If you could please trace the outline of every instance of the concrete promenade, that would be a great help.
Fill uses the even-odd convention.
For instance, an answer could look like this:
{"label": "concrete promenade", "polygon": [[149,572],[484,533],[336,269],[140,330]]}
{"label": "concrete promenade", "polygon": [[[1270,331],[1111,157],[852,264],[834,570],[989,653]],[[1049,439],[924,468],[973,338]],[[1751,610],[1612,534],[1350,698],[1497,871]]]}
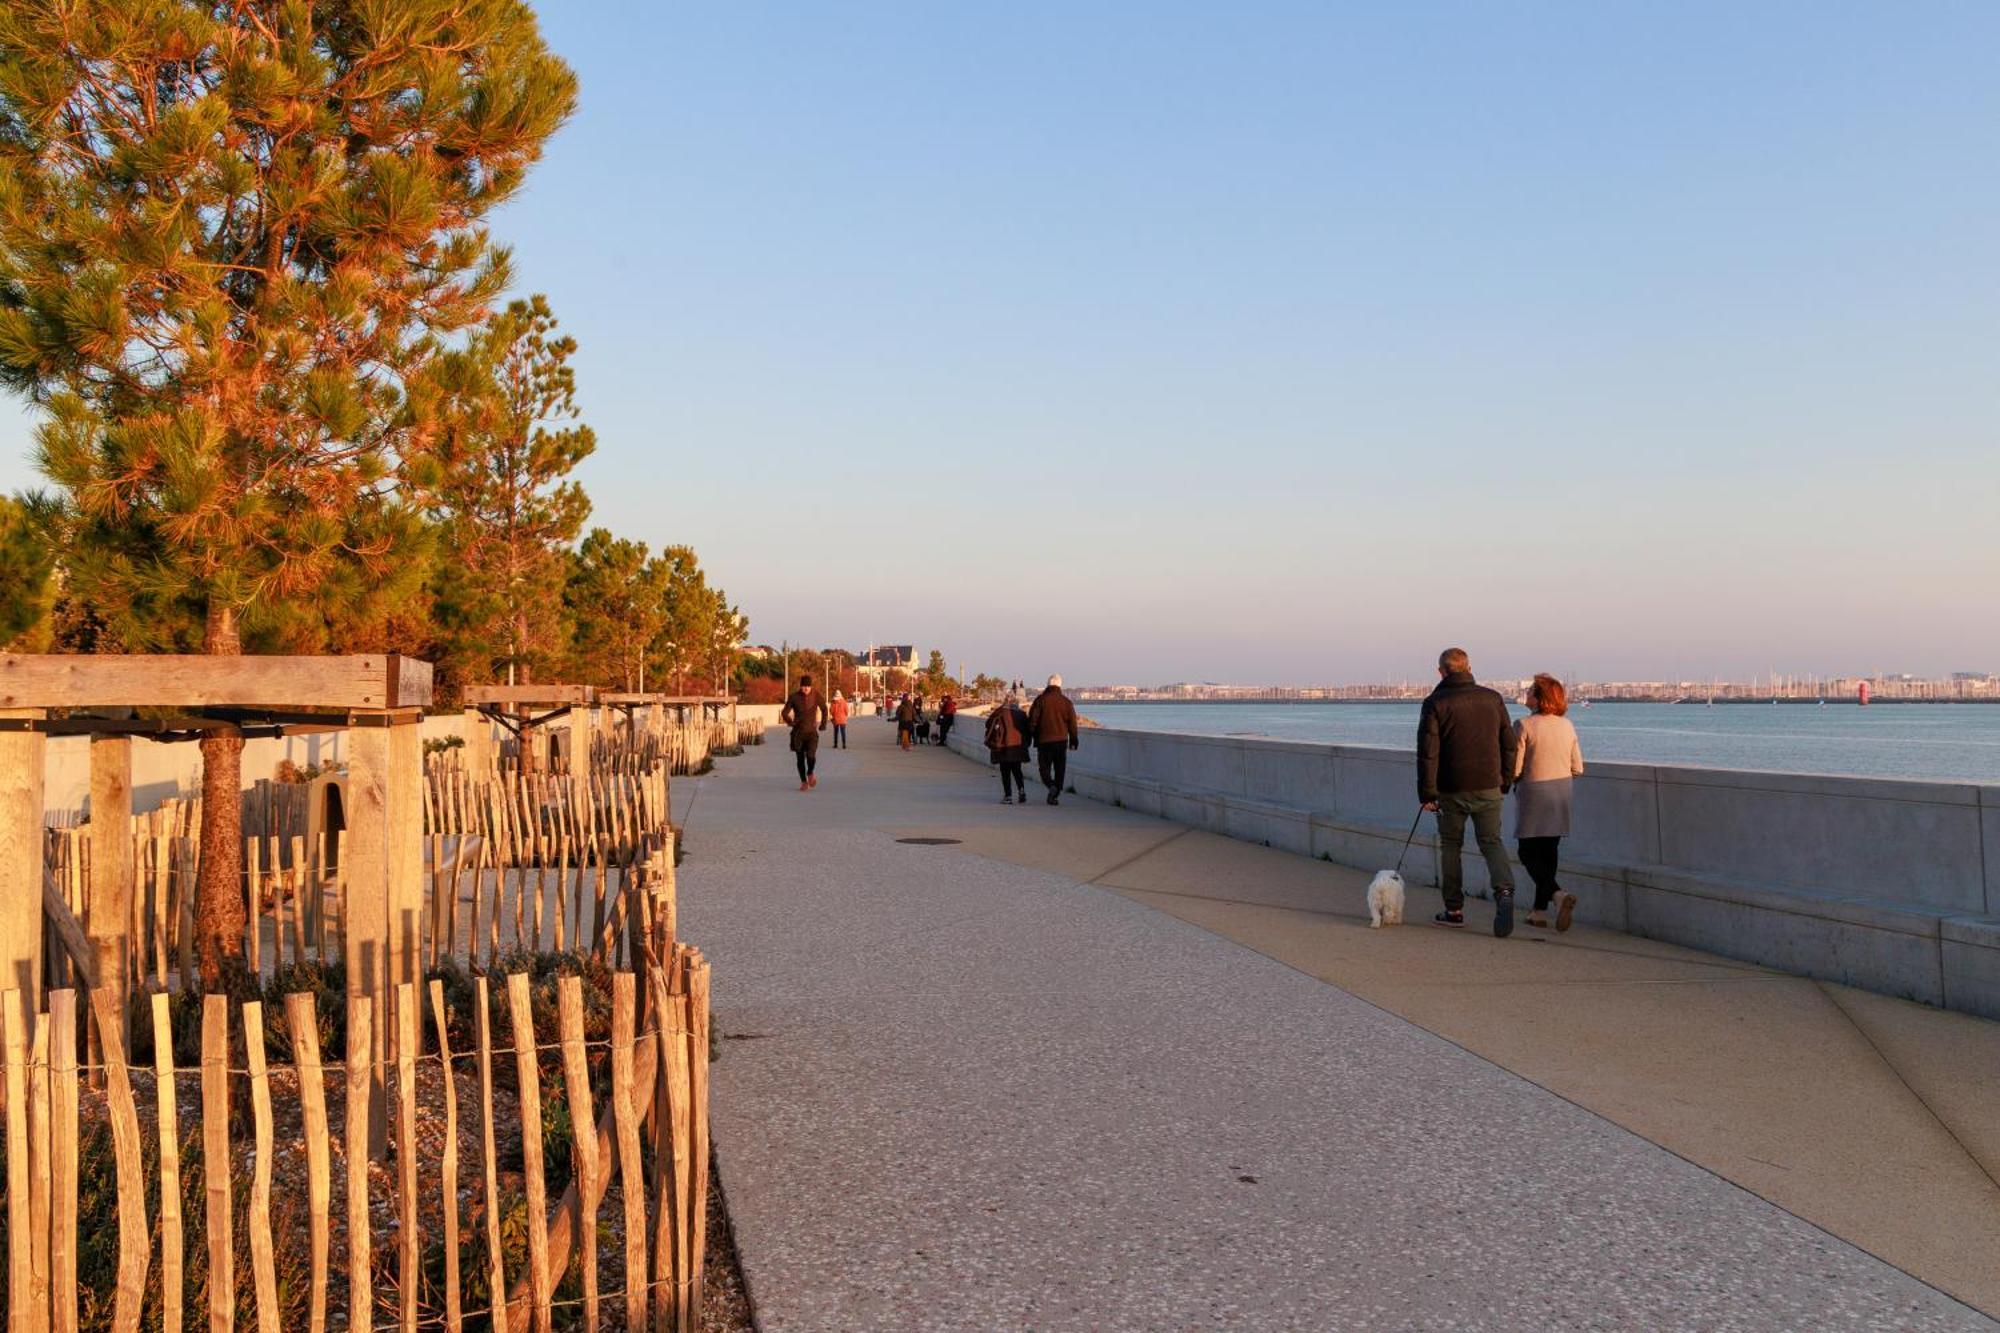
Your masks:
{"label": "concrete promenade", "polygon": [[[2000,1329],[1977,1310],[2000,1311],[2000,1025],[1582,926],[1563,938],[1364,928],[1360,874],[1081,800],[1002,808],[992,773],[941,750],[898,753],[884,723],[857,721],[852,752],[822,751],[820,789],[800,794],[781,737],[674,789],[689,853],[682,871],[682,930],[714,959],[721,1056],[713,1080],[718,1158],[759,1323],[768,1330],[939,1329],[1415,1328]],[[1435,909],[1420,890],[1412,918]]]}

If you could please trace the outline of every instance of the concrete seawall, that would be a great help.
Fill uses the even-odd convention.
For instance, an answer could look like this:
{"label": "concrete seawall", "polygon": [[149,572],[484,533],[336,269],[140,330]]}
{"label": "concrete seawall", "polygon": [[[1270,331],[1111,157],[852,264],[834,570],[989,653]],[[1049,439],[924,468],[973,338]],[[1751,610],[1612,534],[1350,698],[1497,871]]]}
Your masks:
{"label": "concrete seawall", "polygon": [[[1573,836],[1564,843],[1564,883],[1581,897],[1580,915],[1614,929],[1984,1016],[2000,1018],[2000,787],[1605,763],[1592,765],[1577,787]],[[1375,747],[1099,729],[1088,731],[1068,770],[1077,793],[1213,832],[1363,869],[1393,864],[1415,814],[1415,752]],[[1404,868],[1411,884],[1435,884],[1437,859],[1432,821],[1425,819]],[[979,720],[968,717],[952,737],[953,748],[984,763]],[[1485,868],[1469,845],[1466,860],[1467,892],[1488,896]]]}

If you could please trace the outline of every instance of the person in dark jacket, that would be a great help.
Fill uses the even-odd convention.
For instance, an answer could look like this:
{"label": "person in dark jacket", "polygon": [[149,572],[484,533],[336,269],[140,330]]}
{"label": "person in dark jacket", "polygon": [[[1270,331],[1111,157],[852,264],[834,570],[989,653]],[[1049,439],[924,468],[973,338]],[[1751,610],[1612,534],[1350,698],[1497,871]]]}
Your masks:
{"label": "person in dark jacket", "polygon": [[957,704],[953,695],[947,693],[942,696],[939,707],[937,723],[938,731],[937,745],[942,746],[948,745],[948,736],[956,720]]}
{"label": "person in dark jacket", "polygon": [[899,700],[894,716],[896,721],[899,746],[906,751],[911,749],[919,713],[918,709],[908,693],[904,693]]}
{"label": "person in dark jacket", "polygon": [[1028,733],[1035,746],[1040,780],[1047,789],[1047,804],[1057,806],[1065,784],[1067,752],[1079,749],[1080,733],[1075,707],[1063,692],[1061,675],[1051,675],[1045,690],[1036,697],[1029,711]]}
{"label": "person in dark jacket", "polygon": [[1515,774],[1517,737],[1504,698],[1496,691],[1476,684],[1464,649],[1450,648],[1439,656],[1440,683],[1423,702],[1418,733],[1418,794],[1424,810],[1435,812],[1440,845],[1440,880],[1445,909],[1433,919],[1441,926],[1464,926],[1461,855],[1466,821],[1471,819],[1478,845],[1488,867],[1495,903],[1494,934],[1502,939],[1512,933],[1514,882],[1502,839],[1502,808]]}
{"label": "person in dark jacket", "polygon": [[993,763],[1000,767],[1003,784],[1003,804],[1028,801],[1023,767],[1028,757],[1029,718],[1019,705],[1017,696],[1010,692],[1005,699],[987,718],[984,737]]}
{"label": "person in dark jacket", "polygon": [[826,727],[829,714],[825,701],[813,687],[811,675],[801,675],[798,688],[792,694],[781,712],[781,720],[791,727],[790,747],[795,754],[802,792],[816,786],[816,754],[819,735]]}

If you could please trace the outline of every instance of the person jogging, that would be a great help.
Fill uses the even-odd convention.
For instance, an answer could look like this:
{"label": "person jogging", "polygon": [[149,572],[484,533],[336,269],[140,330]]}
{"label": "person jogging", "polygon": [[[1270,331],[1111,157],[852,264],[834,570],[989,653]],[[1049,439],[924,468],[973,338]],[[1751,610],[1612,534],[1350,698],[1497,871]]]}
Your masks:
{"label": "person jogging", "polygon": [[1036,697],[1029,711],[1029,734],[1035,745],[1039,779],[1047,789],[1046,804],[1057,806],[1065,784],[1067,752],[1077,750],[1081,744],[1076,708],[1063,692],[1061,675],[1053,673],[1048,679],[1047,688]]}
{"label": "person jogging", "polygon": [[828,712],[825,700],[814,690],[811,675],[801,675],[798,689],[794,691],[781,713],[781,721],[789,724],[791,729],[790,749],[795,753],[801,792],[816,787],[816,755],[820,733],[827,726]]}
{"label": "person jogging", "polygon": [[1517,737],[1504,699],[1495,690],[1476,684],[1464,649],[1446,649],[1438,659],[1439,685],[1426,697],[1421,711],[1417,745],[1418,793],[1423,810],[1435,813],[1440,845],[1440,877],[1444,908],[1434,919],[1438,926],[1464,926],[1461,854],[1467,820],[1473,823],[1477,843],[1487,865],[1495,904],[1494,935],[1503,939],[1512,933],[1514,882],[1502,839],[1502,808],[1516,771]]}

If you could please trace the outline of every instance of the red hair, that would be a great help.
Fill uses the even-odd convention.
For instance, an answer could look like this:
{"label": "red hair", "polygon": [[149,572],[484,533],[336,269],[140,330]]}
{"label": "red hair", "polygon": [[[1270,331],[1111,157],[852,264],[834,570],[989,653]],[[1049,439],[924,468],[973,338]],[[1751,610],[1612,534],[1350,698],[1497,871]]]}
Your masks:
{"label": "red hair", "polygon": [[1534,676],[1530,694],[1530,704],[1536,714],[1566,715],[1567,710],[1567,697],[1565,688],[1560,680],[1546,673],[1541,673]]}

